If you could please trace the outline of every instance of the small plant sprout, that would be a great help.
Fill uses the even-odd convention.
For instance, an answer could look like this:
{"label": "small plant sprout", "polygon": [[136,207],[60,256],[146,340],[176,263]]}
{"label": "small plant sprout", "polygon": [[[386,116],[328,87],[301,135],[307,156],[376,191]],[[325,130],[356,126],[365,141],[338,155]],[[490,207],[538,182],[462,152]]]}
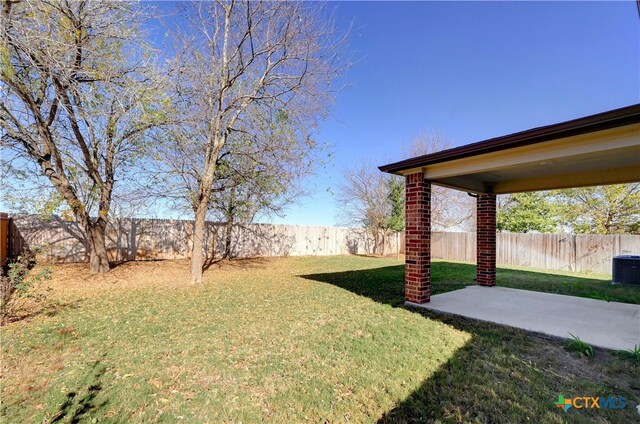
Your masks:
{"label": "small plant sprout", "polygon": [[605,294],[601,294],[593,292],[588,296],[594,299],[601,300],[608,302],[610,302],[612,301],[611,297]]}
{"label": "small plant sprout", "polygon": [[632,349],[622,350],[618,352],[618,355],[623,358],[628,359],[636,363],[640,363],[640,344],[636,344]]}
{"label": "small plant sprout", "polygon": [[568,334],[573,338],[568,345],[569,349],[576,351],[584,355],[589,358],[593,357],[595,353],[592,346],[584,342],[578,337],[570,333]]}

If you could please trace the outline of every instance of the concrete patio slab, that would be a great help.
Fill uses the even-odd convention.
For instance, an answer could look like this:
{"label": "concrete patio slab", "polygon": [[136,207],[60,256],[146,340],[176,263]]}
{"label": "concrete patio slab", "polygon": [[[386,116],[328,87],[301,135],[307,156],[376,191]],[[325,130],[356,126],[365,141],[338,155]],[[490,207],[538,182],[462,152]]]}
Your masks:
{"label": "concrete patio slab", "polygon": [[405,302],[410,306],[423,308],[496,323],[559,337],[570,338],[569,332],[592,345],[616,350],[629,349],[640,344],[640,305],[613,302],[562,295],[498,287],[470,286],[462,289],[432,296],[430,303],[420,304]]}

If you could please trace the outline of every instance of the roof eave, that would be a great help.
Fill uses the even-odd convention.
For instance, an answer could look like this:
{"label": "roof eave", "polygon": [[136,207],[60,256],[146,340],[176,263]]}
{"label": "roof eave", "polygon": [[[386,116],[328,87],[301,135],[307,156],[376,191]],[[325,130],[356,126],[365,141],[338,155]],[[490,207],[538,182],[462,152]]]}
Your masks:
{"label": "roof eave", "polygon": [[539,127],[462,146],[426,155],[416,157],[377,167],[380,171],[389,173],[400,174],[405,170],[422,167],[437,163],[518,147],[578,135],[634,124],[640,123],[640,103],[629,106],[555,124]]}

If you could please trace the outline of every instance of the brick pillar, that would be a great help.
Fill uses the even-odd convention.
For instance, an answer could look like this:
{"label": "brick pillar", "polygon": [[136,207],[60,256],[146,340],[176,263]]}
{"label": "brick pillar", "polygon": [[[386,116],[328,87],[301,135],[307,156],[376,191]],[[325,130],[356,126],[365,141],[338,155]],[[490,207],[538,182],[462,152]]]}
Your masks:
{"label": "brick pillar", "polygon": [[422,172],[406,176],[405,239],[405,301],[421,304],[429,302],[430,298],[430,241],[431,233],[430,218],[431,210],[430,206],[431,188],[431,182],[424,180]]}
{"label": "brick pillar", "polygon": [[484,286],[494,286],[496,283],[496,194],[479,194],[477,200],[477,284]]}

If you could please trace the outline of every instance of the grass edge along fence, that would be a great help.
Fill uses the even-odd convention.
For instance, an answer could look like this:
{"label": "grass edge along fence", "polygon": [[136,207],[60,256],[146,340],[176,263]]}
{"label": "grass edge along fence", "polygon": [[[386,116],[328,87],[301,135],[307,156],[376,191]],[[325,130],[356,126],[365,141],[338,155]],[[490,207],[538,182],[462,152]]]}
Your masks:
{"label": "grass edge along fence", "polygon": [[[640,235],[592,235],[513,233],[497,233],[497,261],[499,265],[510,265],[544,269],[611,274],[611,263],[614,256],[625,254],[640,254]],[[317,256],[382,253],[381,248],[365,230],[351,228],[273,224],[234,225],[231,248],[233,257]],[[107,233],[107,245],[111,261],[170,259],[185,259],[189,257],[193,228],[193,221],[158,219],[123,218],[110,221]],[[81,230],[76,222],[58,220],[44,221],[34,216],[14,216],[9,224],[9,255],[15,255],[25,247],[45,245],[41,260],[56,263],[86,261],[85,241]],[[431,258],[474,263],[476,258],[476,233],[438,232],[432,233]],[[208,222],[205,245],[208,258],[220,258],[225,248],[226,228],[224,223]],[[404,235],[392,234],[385,238],[384,254],[404,254]]]}

